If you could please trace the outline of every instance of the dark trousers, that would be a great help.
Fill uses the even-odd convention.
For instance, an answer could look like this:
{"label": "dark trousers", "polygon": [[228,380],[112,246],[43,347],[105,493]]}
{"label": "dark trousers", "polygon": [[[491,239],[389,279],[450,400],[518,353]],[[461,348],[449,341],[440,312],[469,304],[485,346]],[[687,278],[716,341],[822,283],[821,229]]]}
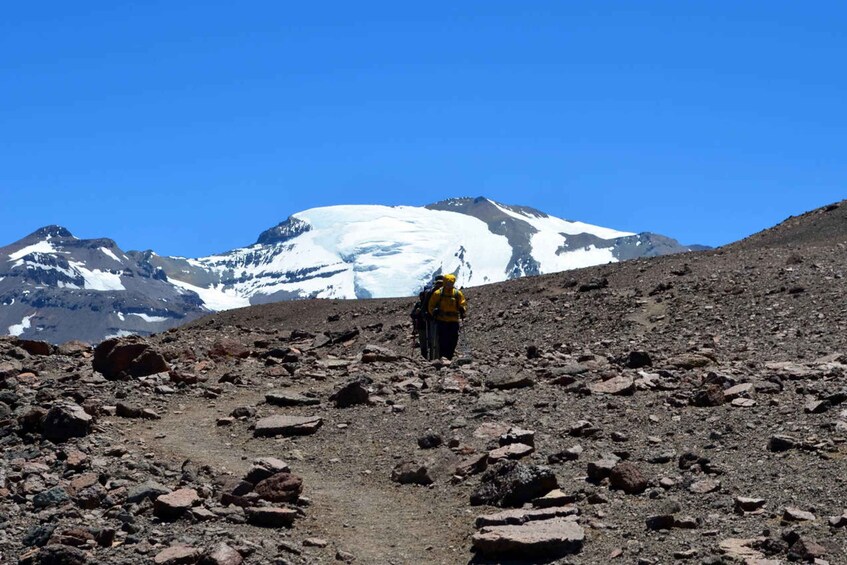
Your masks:
{"label": "dark trousers", "polygon": [[439,353],[441,357],[452,359],[454,355],[458,340],[459,330],[460,326],[458,322],[451,322],[437,321],[437,333],[439,348]]}

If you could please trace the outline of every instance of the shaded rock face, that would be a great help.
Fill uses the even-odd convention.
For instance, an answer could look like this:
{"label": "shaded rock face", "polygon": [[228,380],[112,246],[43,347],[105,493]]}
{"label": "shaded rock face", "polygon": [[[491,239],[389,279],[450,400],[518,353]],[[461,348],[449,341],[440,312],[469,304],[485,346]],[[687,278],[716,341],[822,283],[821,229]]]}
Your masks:
{"label": "shaded rock face", "polygon": [[255,491],[262,499],[274,502],[296,502],[302,492],[303,487],[301,478],[286,472],[281,472],[259,482],[255,487]]}
{"label": "shaded rock face", "polygon": [[52,441],[61,442],[76,437],[84,437],[89,433],[94,419],[81,407],[72,403],[67,403],[54,406],[48,411],[43,420],[42,427],[44,437]]}
{"label": "shaded rock face", "polygon": [[137,337],[119,338],[107,340],[99,344],[94,350],[93,366],[95,371],[102,373],[106,378],[112,380],[129,377],[140,377],[168,371],[169,367],[162,355],[152,349],[148,343]]}
{"label": "shaded rock face", "polygon": [[517,507],[535,498],[541,497],[559,486],[555,475],[549,468],[532,465],[526,465],[513,461],[504,461],[490,468],[482,475],[479,488],[471,496],[471,504],[475,505],[484,504],[507,507]]}

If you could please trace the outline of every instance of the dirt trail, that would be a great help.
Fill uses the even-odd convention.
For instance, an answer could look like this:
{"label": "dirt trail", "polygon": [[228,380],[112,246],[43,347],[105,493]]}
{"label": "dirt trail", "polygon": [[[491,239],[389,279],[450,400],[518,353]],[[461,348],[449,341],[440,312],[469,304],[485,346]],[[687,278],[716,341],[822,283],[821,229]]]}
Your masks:
{"label": "dirt trail", "polygon": [[[432,496],[421,496],[422,488],[374,485],[372,480],[344,469],[305,459],[290,462],[293,471],[304,480],[304,495],[312,502],[306,510],[307,517],[297,523],[292,536],[299,541],[311,537],[319,537],[330,541],[324,559],[333,560],[337,549],[353,554],[360,563],[386,564],[427,563],[466,563],[469,557],[465,545],[457,543],[450,546],[456,535],[448,525],[457,518],[451,509],[441,504],[430,504]],[[206,464],[219,471],[225,470],[237,476],[244,474],[255,458],[268,455],[268,444],[227,432],[215,425],[215,418],[239,406],[254,405],[263,400],[263,396],[253,391],[240,391],[234,395],[227,395],[210,404],[208,399],[183,399],[178,410],[166,413],[153,429],[140,425],[137,431],[149,449],[161,457],[176,463],[189,459],[200,465]]]}

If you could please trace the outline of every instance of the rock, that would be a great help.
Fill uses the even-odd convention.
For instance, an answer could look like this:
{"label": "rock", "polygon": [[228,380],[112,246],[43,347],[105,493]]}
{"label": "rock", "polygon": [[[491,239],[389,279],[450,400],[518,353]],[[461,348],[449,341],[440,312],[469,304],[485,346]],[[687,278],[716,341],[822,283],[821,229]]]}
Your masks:
{"label": "rock", "polygon": [[73,403],[56,404],[48,411],[42,423],[42,434],[45,438],[55,442],[62,442],[74,437],[84,437],[90,433],[93,420],[92,416],[86,413],[82,407]]}
{"label": "rock", "polygon": [[422,436],[418,438],[417,442],[418,446],[422,449],[431,449],[435,448],[439,446],[444,442],[440,435],[431,430],[427,430]]}
{"label": "rock", "polygon": [[399,463],[392,471],[391,480],[401,484],[409,484],[428,485],[434,482],[429,473],[429,469],[426,465],[411,461]]}
{"label": "rock", "polygon": [[60,505],[70,500],[69,496],[65,489],[59,486],[56,486],[35,495],[32,502],[35,509],[42,509]]}
{"label": "rock", "polygon": [[472,455],[460,460],[455,469],[454,474],[461,477],[467,476],[482,472],[487,468],[488,458],[488,453]]}
{"label": "rock", "polygon": [[743,383],[731,387],[723,391],[725,401],[731,401],[740,397],[744,397],[750,394],[753,389],[753,383]]}
{"label": "rock", "polygon": [[725,399],[723,389],[717,385],[707,385],[707,386],[695,392],[689,401],[693,406],[700,407],[713,407],[722,405]]}
{"label": "rock", "polygon": [[310,417],[304,417],[281,415],[274,415],[259,420],[256,424],[254,431],[254,435],[258,437],[267,436],[290,436],[309,435],[314,433],[322,426],[322,418],[316,416]]}
{"label": "rock", "polygon": [[528,371],[519,371],[515,372],[513,369],[505,368],[494,368],[491,372],[485,379],[485,383],[486,387],[492,389],[505,390],[529,387],[535,385],[535,380],[532,374]]}
{"label": "rock", "polygon": [[736,512],[741,513],[758,513],[762,512],[766,502],[764,499],[750,498],[737,496],[734,500]]}
{"label": "rock", "polygon": [[652,366],[652,361],[648,353],[643,351],[631,351],[628,355],[624,364],[628,368],[637,369],[649,366]]}
{"label": "rock", "polygon": [[782,452],[787,451],[798,446],[799,442],[793,437],[786,435],[774,435],[769,440],[768,449],[773,452]]}
{"label": "rock", "polygon": [[83,565],[88,563],[88,555],[80,549],[64,545],[54,544],[43,547],[38,553],[36,562],[40,565]]}
{"label": "rock", "polygon": [[266,402],[271,405],[287,407],[288,406],[307,406],[321,404],[319,399],[288,391],[273,391],[266,393],[265,398]]}
{"label": "rock", "polygon": [[795,561],[814,562],[818,559],[823,558],[827,553],[826,548],[813,540],[802,537],[793,544],[788,553],[789,560]]}
{"label": "rock", "polygon": [[795,507],[785,507],[783,515],[783,520],[787,522],[798,521],[815,521],[816,517],[813,513],[806,511],[801,510]]}
{"label": "rock", "polygon": [[688,488],[689,492],[696,494],[708,494],[720,490],[721,486],[721,481],[710,479],[705,479],[692,483]]}
{"label": "rock", "polygon": [[223,542],[221,542],[200,561],[200,565],[241,565],[243,562],[243,558],[240,553],[230,546]]}
{"label": "rock", "polygon": [[308,538],[303,541],[303,547],[314,547],[323,548],[328,546],[328,542],[321,538]]}
{"label": "rock", "polygon": [[827,411],[831,408],[832,404],[829,400],[814,400],[807,403],[804,408],[804,413],[815,414],[819,414],[823,413]]}
{"label": "rock", "polygon": [[580,284],[578,288],[578,292],[587,292],[595,290],[600,290],[608,287],[609,283],[606,277],[592,279],[586,283]]}
{"label": "rock", "polygon": [[250,356],[251,352],[249,348],[236,339],[230,338],[221,338],[216,340],[209,350],[208,355],[213,358],[223,358],[230,357],[234,358],[245,359]]}
{"label": "rock", "polygon": [[673,528],[675,524],[675,517],[671,514],[662,513],[660,514],[656,514],[649,516],[646,520],[646,527],[651,530],[669,530]]}
{"label": "rock", "polygon": [[540,508],[545,508],[563,506],[574,504],[577,499],[575,496],[567,494],[560,489],[554,489],[545,495],[532,501],[533,507]]}
{"label": "rock", "polygon": [[330,400],[335,402],[337,408],[345,408],[357,405],[369,403],[369,392],[365,387],[365,383],[361,380],[357,379],[347,383],[330,396]]}
{"label": "rock", "polygon": [[670,366],[685,370],[689,370],[710,365],[713,363],[712,359],[703,355],[692,353],[686,353],[671,358],[667,360],[667,364]]}
{"label": "rock", "polygon": [[43,341],[20,339],[18,339],[16,345],[31,355],[42,356],[50,356],[53,352],[53,346],[49,343]]}
{"label": "rock", "polygon": [[475,429],[472,437],[486,441],[490,441],[498,438],[503,435],[507,434],[511,427],[507,424],[496,422],[485,422]]}
{"label": "rock", "polygon": [[829,518],[829,523],[831,527],[836,528],[840,528],[847,527],[847,510],[840,516],[834,516]]}
{"label": "rock", "polygon": [[545,520],[559,517],[574,516],[578,513],[578,509],[574,506],[560,506],[548,508],[531,510],[523,509],[512,509],[492,514],[478,516],[475,521],[475,527],[479,528],[487,526],[512,525],[518,525],[537,520]]}
{"label": "rock", "polygon": [[473,549],[483,555],[494,557],[514,555],[535,555],[550,558],[579,552],[582,548],[585,536],[583,528],[574,522],[561,518],[534,521],[518,526],[492,526],[482,528],[472,539]]}
{"label": "rock", "polygon": [[164,495],[160,495],[154,502],[154,514],[158,517],[164,519],[174,519],[179,517],[200,501],[199,497],[196,490],[188,488],[183,488]]}
{"label": "rock", "polygon": [[22,541],[23,545],[27,547],[41,547],[47,544],[54,532],[57,526],[56,524],[42,524],[31,526],[27,531]]}
{"label": "rock", "polygon": [[526,465],[510,460],[506,460],[489,469],[482,475],[479,487],[471,496],[470,501],[472,505],[488,504],[493,506],[510,507],[518,506],[544,495],[559,486],[555,475],[549,468],[533,465]]}
{"label": "rock", "polygon": [[297,511],[289,508],[263,507],[254,507],[245,509],[247,517],[249,523],[257,526],[277,528],[280,527],[289,527],[293,525],[297,515]]}
{"label": "rock", "polygon": [[548,456],[548,463],[554,464],[566,461],[571,461],[578,460],[580,456],[583,452],[583,448],[579,445],[575,445],[562,451],[552,454]]}
{"label": "rock", "polygon": [[751,560],[762,559],[766,556],[752,547],[755,545],[761,544],[766,538],[749,538],[745,539],[735,538],[729,538],[721,541],[719,544],[720,551],[729,557],[750,563]]}
{"label": "rock", "polygon": [[633,377],[623,376],[616,376],[606,380],[590,384],[588,388],[592,393],[597,394],[624,395],[632,395],[635,391],[635,383]]}
{"label": "rock", "polygon": [[153,560],[155,565],[173,565],[194,564],[201,558],[201,551],[195,548],[185,545],[180,544],[165,549],[156,554]]}
{"label": "rock", "polygon": [[255,460],[244,479],[254,485],[270,477],[279,473],[286,473],[290,471],[289,465],[283,461],[279,459],[271,457],[263,457]]}
{"label": "rock", "polygon": [[615,457],[608,456],[601,459],[587,464],[587,473],[589,481],[598,483],[607,478],[610,477],[612,471],[620,460]]}
{"label": "rock", "polygon": [[263,499],[273,502],[296,502],[302,492],[302,479],[287,472],[280,472],[258,483],[255,488],[255,492]]}
{"label": "rock", "polygon": [[93,363],[94,370],[102,374],[108,379],[113,380],[129,376],[140,377],[169,371],[169,366],[162,356],[157,352],[151,349],[149,344],[137,336],[131,336],[127,338],[113,338],[100,343],[95,349]]}
{"label": "rock", "polygon": [[531,446],[519,443],[512,443],[490,451],[488,455],[490,464],[504,459],[520,459],[531,454],[535,451],[535,448]]}
{"label": "rock", "polygon": [[511,427],[506,433],[500,436],[499,440],[499,444],[503,446],[511,444],[522,444],[531,446],[535,446],[535,431],[527,430],[515,427]]}
{"label": "rock", "polygon": [[84,354],[90,354],[92,348],[90,344],[77,340],[71,340],[58,346],[56,350],[58,354],[68,356],[80,356]]}
{"label": "rock", "polygon": [[633,464],[624,462],[625,463],[619,463],[612,468],[610,474],[610,484],[611,488],[623,491],[628,494],[639,494],[645,491],[648,485],[647,481],[638,469]]}
{"label": "rock", "polygon": [[159,483],[150,481],[132,487],[128,490],[127,497],[127,502],[132,503],[138,503],[146,499],[154,500],[161,495],[165,495],[171,492],[171,489]]}
{"label": "rock", "polygon": [[397,361],[400,357],[397,353],[387,348],[371,344],[367,344],[364,348],[361,355],[361,363],[386,362],[392,362]]}

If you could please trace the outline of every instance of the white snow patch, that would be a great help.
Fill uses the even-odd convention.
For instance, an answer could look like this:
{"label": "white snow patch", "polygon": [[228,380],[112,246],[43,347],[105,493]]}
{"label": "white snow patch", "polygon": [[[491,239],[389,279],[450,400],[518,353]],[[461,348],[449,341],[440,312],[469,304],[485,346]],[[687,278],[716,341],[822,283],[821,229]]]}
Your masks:
{"label": "white snow patch", "polygon": [[36,315],[34,314],[29,316],[25,316],[19,324],[11,325],[8,329],[9,335],[14,336],[18,336],[22,335],[25,330],[30,328],[31,326],[30,320]]}
{"label": "white snow patch", "polygon": [[104,341],[109,339],[116,338],[127,337],[132,335],[136,335],[135,333],[130,331],[124,330],[118,330],[117,333],[112,334],[108,335],[103,338]]}
{"label": "white snow patch", "polygon": [[121,321],[125,321],[125,316],[122,312],[118,311],[117,313],[116,311],[117,316]]}
{"label": "white snow patch", "polygon": [[39,252],[42,253],[56,253],[56,248],[48,241],[39,241],[38,243],[25,247],[9,255],[10,261],[15,261],[31,253]]}
{"label": "white snow patch", "polygon": [[122,260],[115,255],[112,251],[105,247],[103,247],[99,248],[99,250],[106,255],[118,262],[122,262]]}
{"label": "white snow patch", "polygon": [[226,290],[217,287],[209,288],[203,288],[195,286],[185,282],[174,279],[169,279],[171,283],[180,288],[197,293],[208,309],[215,311],[225,310],[245,307],[250,305],[249,299],[239,295],[233,290]]}
{"label": "white snow patch", "polygon": [[126,290],[121,282],[120,275],[96,269],[92,270],[86,268],[84,264],[79,262],[68,262],[84,278],[85,282],[84,288],[88,290],[105,291],[111,291]]}
{"label": "white snow patch", "polygon": [[167,321],[171,318],[166,317],[156,316],[152,316],[142,313],[128,313],[128,315],[136,316],[141,318],[145,321],[150,323],[163,322]]}

